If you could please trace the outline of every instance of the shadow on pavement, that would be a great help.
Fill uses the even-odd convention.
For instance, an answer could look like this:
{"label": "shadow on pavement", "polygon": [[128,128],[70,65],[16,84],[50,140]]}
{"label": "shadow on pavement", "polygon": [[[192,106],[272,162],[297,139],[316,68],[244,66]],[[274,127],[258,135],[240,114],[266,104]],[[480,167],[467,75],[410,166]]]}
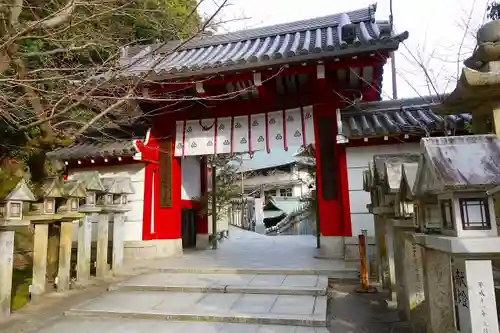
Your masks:
{"label": "shadow on pavement", "polygon": [[356,294],[357,284],[342,284],[330,283],[328,293],[327,320],[329,331],[333,333],[425,333],[425,327],[414,327],[409,323],[400,319],[397,310],[389,306],[387,301],[387,294],[382,292],[371,294]]}

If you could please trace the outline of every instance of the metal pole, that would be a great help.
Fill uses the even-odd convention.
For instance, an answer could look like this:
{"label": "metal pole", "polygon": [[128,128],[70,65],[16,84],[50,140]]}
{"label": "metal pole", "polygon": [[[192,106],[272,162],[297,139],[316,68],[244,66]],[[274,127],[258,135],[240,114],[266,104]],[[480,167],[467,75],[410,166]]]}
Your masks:
{"label": "metal pole", "polygon": [[395,52],[392,52],[391,60],[392,88],[392,97],[394,100],[398,99],[397,84],[396,62],[396,59]]}
{"label": "metal pole", "polygon": [[212,164],[212,172],[211,176],[212,180],[212,249],[216,249],[218,248],[217,235],[217,213],[216,209],[217,205],[216,192],[216,169],[215,164]]}

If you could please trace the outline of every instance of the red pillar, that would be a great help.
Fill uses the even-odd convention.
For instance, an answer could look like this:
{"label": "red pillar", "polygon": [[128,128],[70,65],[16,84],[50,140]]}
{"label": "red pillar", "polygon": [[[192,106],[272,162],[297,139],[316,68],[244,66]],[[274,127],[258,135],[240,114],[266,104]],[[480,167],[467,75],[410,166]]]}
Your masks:
{"label": "red pillar", "polygon": [[[174,156],[175,132],[175,121],[168,121],[159,125],[154,125],[151,131],[150,136],[144,151],[148,152],[148,160],[154,161],[146,166],[145,176],[144,197],[143,230],[143,240],[156,239],[177,239],[181,237],[181,159]],[[166,138],[166,144],[171,146],[170,156],[166,157],[171,159],[171,171],[169,175],[164,176],[171,176],[171,191],[172,203],[171,207],[160,207],[160,173],[166,171],[160,169],[159,163],[160,143],[158,138]],[[152,219],[154,219],[154,233],[151,232]],[[154,187],[154,205],[153,202],[153,185]]]}
{"label": "red pillar", "polygon": [[350,203],[349,190],[347,161],[346,148],[345,144],[337,144],[338,152],[339,174],[339,179],[341,199],[342,214],[343,236],[352,237],[352,227],[351,220]]}
{"label": "red pillar", "polygon": [[314,117],[317,179],[318,207],[318,213],[320,225],[320,232],[322,236],[351,236],[350,215],[347,178],[346,151],[344,146],[337,144],[336,139],[338,131],[337,121],[335,112],[337,107],[330,104],[314,105]]}

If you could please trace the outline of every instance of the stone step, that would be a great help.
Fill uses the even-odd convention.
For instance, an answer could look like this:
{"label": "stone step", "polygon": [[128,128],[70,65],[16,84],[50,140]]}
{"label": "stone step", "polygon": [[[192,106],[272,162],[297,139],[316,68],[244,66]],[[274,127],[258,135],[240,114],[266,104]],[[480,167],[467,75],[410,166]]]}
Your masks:
{"label": "stone step", "polygon": [[118,317],[123,318],[186,321],[239,323],[262,325],[283,325],[321,327],[326,327],[326,296],[282,295],[240,294],[186,293],[166,292],[117,291],[104,294],[98,298],[84,303],[66,312],[65,315],[82,316],[92,316],[100,318],[109,318]]}
{"label": "stone step", "polygon": [[100,332],[107,332],[120,333],[124,332],[145,333],[157,332],[180,333],[280,333],[328,333],[327,328],[321,327],[288,326],[276,325],[241,324],[229,323],[197,322],[182,322],[158,320],[154,320],[114,318],[96,318],[74,317],[67,317],[53,325],[39,331],[36,333],[64,333],[68,332],[77,333]]}
{"label": "stone step", "polygon": [[[328,277],[329,279],[340,280],[359,280],[359,269],[356,265],[352,265],[352,267],[339,268],[334,270],[328,269],[324,269],[276,268],[235,268],[213,267],[190,268],[180,267],[170,267],[150,269],[149,272],[176,273],[199,274],[233,274],[248,275],[252,274],[257,275],[319,275]],[[141,270],[145,268],[137,268]]]}
{"label": "stone step", "polygon": [[253,294],[298,295],[325,296],[328,285],[328,280],[326,276],[310,275],[267,275],[245,274],[200,274],[178,273],[164,273],[163,272],[146,274],[132,278],[124,282],[113,285],[109,287],[109,291],[161,291],[199,293],[222,293]]}

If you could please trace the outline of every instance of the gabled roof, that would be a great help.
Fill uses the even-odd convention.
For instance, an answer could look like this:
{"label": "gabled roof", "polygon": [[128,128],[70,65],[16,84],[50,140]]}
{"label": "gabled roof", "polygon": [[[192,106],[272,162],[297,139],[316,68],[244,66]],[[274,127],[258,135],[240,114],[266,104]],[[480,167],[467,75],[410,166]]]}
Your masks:
{"label": "gabled roof", "polygon": [[82,198],[86,197],[86,190],[85,186],[82,181],[76,180],[68,180],[63,182],[64,197],[71,197]]}
{"label": "gabled roof", "polygon": [[400,190],[404,188],[406,192],[406,193],[409,197],[413,197],[414,195],[413,188],[417,177],[418,163],[403,163],[401,172],[402,174],[400,188]]}
{"label": "gabled roof", "polygon": [[472,115],[464,112],[459,114],[445,116],[441,116],[434,112],[434,108],[438,106],[440,100],[444,97],[432,96],[423,97],[363,103],[355,104],[347,108],[341,110],[342,126],[342,134],[350,139],[370,137],[390,136],[406,134],[413,135],[424,136],[428,134],[454,134],[454,132],[465,132],[464,126],[472,120]]}
{"label": "gabled roof", "polygon": [[373,156],[374,174],[375,178],[373,180],[379,184],[384,184],[389,192],[393,193],[399,191],[401,181],[402,173],[401,171],[403,163],[414,163],[418,162],[420,158],[420,154],[401,153],[399,154],[378,154]]}
{"label": "gabled roof", "polygon": [[437,193],[445,191],[485,190],[500,184],[500,139],[495,135],[475,135],[471,136],[465,136],[426,138],[421,139],[421,145],[424,153],[418,169],[414,191],[420,196],[430,193]]}
{"label": "gabled roof", "polygon": [[131,194],[135,193],[135,191],[133,187],[131,179],[128,177],[117,177],[117,181],[119,184],[123,195],[124,194]]}
{"label": "gabled roof", "polygon": [[40,197],[45,198],[59,198],[63,196],[63,187],[62,183],[60,179],[56,177],[51,177],[44,180],[39,191],[37,193]]}
{"label": "gabled roof", "polygon": [[6,201],[36,201],[35,195],[33,193],[28,186],[25,179],[21,177],[19,181],[18,181],[16,186],[8,193],[4,199]]}
{"label": "gabled roof", "polygon": [[316,18],[211,36],[202,36],[182,44],[178,41],[169,43],[163,47],[160,45],[126,48],[122,51],[121,65],[126,68],[121,76],[135,75],[152,69],[156,75],[164,78],[211,74],[240,70],[246,70],[267,66],[344,56],[366,52],[388,51],[397,49],[400,42],[408,38],[408,32],[392,36],[390,26],[387,21],[375,22],[376,5],[372,5],[363,9]]}
{"label": "gabled roof", "polygon": [[112,194],[130,194],[134,193],[130,179],[131,178],[123,177],[107,177],[105,178],[101,178],[103,184],[106,189],[106,192]]}
{"label": "gabled roof", "polygon": [[85,186],[86,190],[101,192],[106,192],[106,188],[104,186],[102,182],[99,174],[96,170],[92,172],[85,172],[74,174],[71,180],[78,180],[83,182]]}

